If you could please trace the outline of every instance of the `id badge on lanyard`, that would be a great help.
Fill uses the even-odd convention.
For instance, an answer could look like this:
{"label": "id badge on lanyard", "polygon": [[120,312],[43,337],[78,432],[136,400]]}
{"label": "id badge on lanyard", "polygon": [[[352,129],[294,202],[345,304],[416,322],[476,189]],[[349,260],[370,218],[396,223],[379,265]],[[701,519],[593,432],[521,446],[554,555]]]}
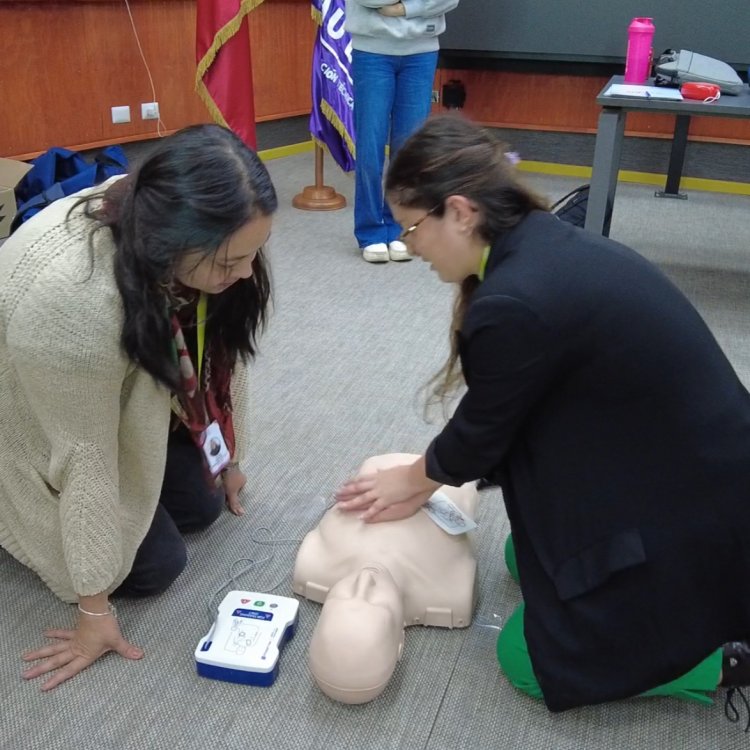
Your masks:
{"label": "id badge on lanyard", "polygon": [[215,420],[201,433],[201,448],[204,454],[210,472],[215,476],[218,474],[230,463],[231,457],[219,425]]}

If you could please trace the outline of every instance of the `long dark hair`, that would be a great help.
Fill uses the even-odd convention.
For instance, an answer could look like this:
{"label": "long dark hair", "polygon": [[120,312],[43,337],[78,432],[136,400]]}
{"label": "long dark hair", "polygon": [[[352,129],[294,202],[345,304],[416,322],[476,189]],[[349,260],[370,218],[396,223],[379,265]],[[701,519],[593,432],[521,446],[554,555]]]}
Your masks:
{"label": "long dark hair", "polygon": [[[128,357],[173,390],[179,389],[179,372],[172,354],[172,336],[168,314],[175,266],[186,253],[197,251],[209,257],[238,229],[255,218],[275,213],[278,201],[268,171],[255,153],[230,131],[217,125],[199,125],[185,128],[161,141],[136,171],[110,186],[100,204],[101,195],[83,199],[88,214],[98,220],[98,228],[110,227],[117,249],[114,261],[115,278],[125,308],[121,342]],[[230,368],[239,357],[246,360],[256,354],[256,337],[265,325],[271,293],[269,273],[262,249],[253,262],[251,278],[239,280],[220,294],[209,296],[207,339],[218,344]]]}
{"label": "long dark hair", "polygon": [[[516,170],[507,153],[507,147],[489,131],[456,114],[434,116],[409,138],[390,163],[385,183],[385,192],[390,202],[409,208],[420,208],[439,217],[445,213],[445,199],[452,195],[460,195],[469,199],[479,208],[479,219],[476,231],[488,245],[493,244],[497,238],[519,223],[533,210],[548,210],[548,203],[521,182]],[[469,276],[460,283],[455,299],[449,335],[450,352],[446,363],[428,385],[432,387],[432,401],[443,402],[453,393],[462,381],[458,360],[458,336],[469,301],[479,282],[477,276]]]}

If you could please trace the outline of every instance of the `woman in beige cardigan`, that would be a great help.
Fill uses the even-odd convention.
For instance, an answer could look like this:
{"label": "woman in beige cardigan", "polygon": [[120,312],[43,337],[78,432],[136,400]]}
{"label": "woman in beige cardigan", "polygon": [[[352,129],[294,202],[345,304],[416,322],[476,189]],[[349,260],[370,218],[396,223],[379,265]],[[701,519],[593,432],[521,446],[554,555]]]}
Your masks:
{"label": "woman in beige cardigan", "polygon": [[110,650],[135,660],[144,653],[122,637],[109,595],[139,596],[160,593],[178,576],[186,562],[181,532],[207,526],[226,503],[234,514],[242,514],[238,494],[246,480],[239,468],[244,424],[244,364],[256,353],[256,337],[264,323],[271,290],[263,251],[278,202],[269,175],[257,155],[228,130],[209,125],[187,128],[162,141],[135,173],[58,201],[23,225],[0,251],[0,546],[33,571],[62,599],[78,605],[77,627],[46,632],[55,643],[26,654],[25,660],[38,662],[23,673],[27,679],[54,672],[41,687],[47,691],[78,673]]}

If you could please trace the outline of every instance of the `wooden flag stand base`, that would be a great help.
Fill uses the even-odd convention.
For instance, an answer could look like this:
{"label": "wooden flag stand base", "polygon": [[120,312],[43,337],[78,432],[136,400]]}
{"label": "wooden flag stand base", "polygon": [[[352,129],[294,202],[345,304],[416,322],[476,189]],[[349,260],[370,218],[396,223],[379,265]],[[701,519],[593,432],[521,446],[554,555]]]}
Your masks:
{"label": "wooden flag stand base", "polygon": [[292,205],[296,208],[304,210],[336,210],[347,206],[345,197],[337,193],[334,188],[323,184],[323,148],[315,143],[315,185],[304,187],[302,192],[296,195],[292,201]]}

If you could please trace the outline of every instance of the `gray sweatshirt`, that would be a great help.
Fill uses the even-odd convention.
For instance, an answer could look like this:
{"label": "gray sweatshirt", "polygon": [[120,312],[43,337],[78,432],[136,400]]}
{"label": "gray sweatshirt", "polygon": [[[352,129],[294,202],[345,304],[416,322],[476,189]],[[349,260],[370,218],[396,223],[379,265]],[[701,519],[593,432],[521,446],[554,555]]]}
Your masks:
{"label": "gray sweatshirt", "polygon": [[393,4],[394,0],[346,0],[346,11],[345,27],[352,39],[353,48],[361,51],[386,55],[408,55],[436,51],[439,47],[438,37],[445,29],[445,13],[455,8],[460,0],[402,0],[406,15],[398,17],[389,17],[379,14],[378,8]]}

